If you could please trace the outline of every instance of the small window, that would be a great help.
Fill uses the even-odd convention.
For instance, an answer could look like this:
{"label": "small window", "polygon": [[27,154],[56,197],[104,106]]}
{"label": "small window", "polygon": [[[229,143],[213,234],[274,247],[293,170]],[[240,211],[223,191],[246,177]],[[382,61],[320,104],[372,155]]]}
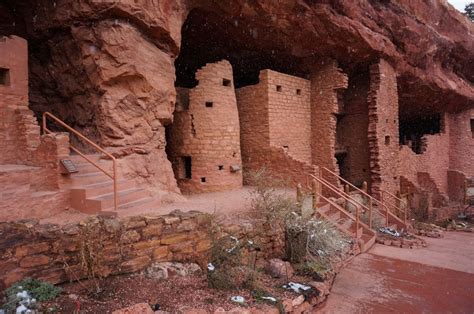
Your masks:
{"label": "small window", "polygon": [[301,95],[301,89],[296,89],[296,93],[297,95]]}
{"label": "small window", "polygon": [[202,177],[200,178],[201,182],[201,183],[205,183],[206,181],[206,177]]}
{"label": "small window", "polygon": [[470,125],[472,136],[473,139],[474,137],[474,119],[471,119],[470,121]]}
{"label": "small window", "polygon": [[10,85],[10,80],[9,69],[4,68],[0,68],[0,85],[4,85],[6,86]]}
{"label": "small window", "polygon": [[386,146],[390,145],[390,136],[385,136],[385,145],[388,145]]}
{"label": "small window", "polygon": [[276,90],[277,92],[281,92],[282,90],[282,86],[280,85],[276,85]]}
{"label": "small window", "polygon": [[231,85],[231,80],[225,79],[223,79],[223,84],[222,82],[223,86],[230,87]]}
{"label": "small window", "polygon": [[289,146],[287,145],[283,145],[282,147],[285,152],[288,152],[289,148]]}
{"label": "small window", "polygon": [[218,170],[223,170],[224,168],[224,166],[223,165],[219,165],[218,168]]}
{"label": "small window", "polygon": [[190,156],[183,156],[182,158],[181,156],[180,171],[180,179],[191,179],[192,177],[192,161]]}
{"label": "small window", "polygon": [[206,107],[211,108],[213,107],[213,102],[206,102],[205,105]]}

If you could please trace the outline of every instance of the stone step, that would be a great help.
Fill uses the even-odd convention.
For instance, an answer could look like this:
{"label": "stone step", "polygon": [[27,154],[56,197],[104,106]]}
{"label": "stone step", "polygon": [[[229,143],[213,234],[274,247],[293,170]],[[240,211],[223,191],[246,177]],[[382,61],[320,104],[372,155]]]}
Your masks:
{"label": "stone step", "polygon": [[[110,193],[91,198],[86,199],[86,205],[87,209],[94,212],[98,212],[102,210],[113,209],[114,205],[114,193]],[[136,201],[144,198],[150,196],[148,191],[144,189],[138,188],[132,188],[132,189],[121,191],[117,193],[117,200],[119,205],[122,205]]]}
{"label": "stone step", "polygon": [[332,209],[328,211],[327,210],[326,214],[329,220],[330,219],[332,221],[337,221],[341,218],[341,214],[339,210],[335,209]]}
{"label": "stone step", "polygon": [[[112,193],[114,189],[113,182],[114,181],[110,180],[106,182],[97,183],[86,185],[82,187],[75,187],[71,189],[71,197],[78,198],[91,198],[102,195]],[[128,190],[136,187],[135,182],[131,180],[119,180],[117,183],[117,187],[118,191]]]}
{"label": "stone step", "polygon": [[86,173],[83,174],[79,173],[77,173],[70,175],[70,181],[73,187],[81,187],[92,184],[109,182],[113,182],[113,180],[102,172],[98,171],[94,172]]}
{"label": "stone step", "polygon": [[[73,161],[74,164],[87,163],[89,162],[80,155],[74,154],[75,155],[70,155],[68,158]],[[86,154],[87,158],[91,159],[92,161],[97,162],[100,160],[101,160],[102,155],[100,154]]]}
{"label": "stone step", "polygon": [[[85,163],[74,163],[78,172],[78,173],[83,174],[88,173],[101,172],[96,166],[88,162],[83,162]],[[101,160],[97,162],[101,168],[112,174],[112,163],[109,161],[105,161]]]}

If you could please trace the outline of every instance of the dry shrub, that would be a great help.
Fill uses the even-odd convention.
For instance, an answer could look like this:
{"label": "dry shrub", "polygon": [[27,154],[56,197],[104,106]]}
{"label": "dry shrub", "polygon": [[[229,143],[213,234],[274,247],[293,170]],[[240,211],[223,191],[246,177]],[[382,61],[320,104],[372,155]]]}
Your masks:
{"label": "dry shrub", "polygon": [[298,210],[297,204],[293,199],[278,191],[278,188],[286,185],[285,180],[271,172],[267,168],[263,167],[261,169],[247,173],[248,183],[254,188],[251,192],[251,204],[253,213],[256,218],[263,219],[271,224],[275,223],[279,224],[283,223],[285,216],[290,212]]}
{"label": "dry shrub", "polygon": [[313,218],[308,220],[303,219],[301,216],[294,212],[287,216],[286,222],[287,240],[287,258],[294,263],[302,263],[306,273],[312,269],[315,273],[319,274],[331,269],[331,261],[342,256],[350,247],[351,240],[340,232],[330,223],[326,221]]}
{"label": "dry shrub", "polygon": [[215,270],[209,270],[207,276],[209,287],[217,289],[228,289],[245,288],[252,289],[256,280],[256,271],[252,269],[250,263],[243,264],[243,250],[248,249],[248,241],[239,241],[235,236],[226,236],[216,240],[214,238],[211,251],[210,265],[211,263]]}
{"label": "dry shrub", "polygon": [[419,206],[411,209],[411,217],[417,221],[427,221],[429,217],[428,211],[429,203],[428,198],[426,194],[422,194],[420,199]]}

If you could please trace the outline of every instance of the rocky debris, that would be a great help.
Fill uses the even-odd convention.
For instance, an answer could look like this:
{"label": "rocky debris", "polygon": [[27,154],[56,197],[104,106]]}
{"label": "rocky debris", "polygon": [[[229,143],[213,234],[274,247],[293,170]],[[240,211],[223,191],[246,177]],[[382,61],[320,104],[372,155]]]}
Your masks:
{"label": "rocky debris", "polygon": [[275,259],[270,259],[267,264],[265,269],[268,274],[275,278],[285,278],[289,279],[289,278],[293,277],[294,271],[293,267],[292,266],[289,262],[284,261],[280,259],[274,258]]}
{"label": "rocky debris", "polygon": [[427,246],[426,242],[422,239],[408,234],[401,237],[394,237],[390,235],[384,234],[379,234],[376,239],[376,243],[381,244],[388,246],[392,246],[402,248],[406,248],[413,249],[422,248]]}
{"label": "rocky debris", "polygon": [[457,221],[453,219],[448,219],[446,222],[446,230],[449,231],[458,231],[473,232],[473,228],[470,223],[461,221]]}
{"label": "rocky debris", "polygon": [[112,314],[138,314],[136,313],[145,314],[153,314],[155,313],[147,303],[138,303],[138,304],[117,310],[112,312]]}
{"label": "rocky debris", "polygon": [[434,238],[442,238],[443,236],[443,235],[442,231],[435,230],[433,231],[429,231],[422,229],[418,229],[413,232],[417,235],[424,236]]}
{"label": "rocky debris", "polygon": [[160,262],[158,263],[154,263],[149,267],[142,272],[142,274],[149,278],[153,278],[158,280],[167,279],[173,276],[182,276],[182,277],[200,274],[202,270],[198,264],[192,263],[186,263],[188,264],[173,262]]}
{"label": "rocky debris", "polygon": [[414,230],[413,232],[417,235],[429,237],[434,238],[439,238],[443,237],[443,233],[444,229],[434,224],[421,222],[414,222],[413,225]]}

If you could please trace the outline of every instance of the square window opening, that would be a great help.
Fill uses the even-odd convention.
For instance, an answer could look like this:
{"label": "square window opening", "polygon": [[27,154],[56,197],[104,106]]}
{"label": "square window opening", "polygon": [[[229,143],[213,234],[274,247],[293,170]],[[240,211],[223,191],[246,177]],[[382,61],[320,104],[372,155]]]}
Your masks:
{"label": "square window opening", "polygon": [[192,160],[190,156],[182,156],[180,162],[179,175],[180,173],[180,179],[191,179],[192,177]]}
{"label": "square window opening", "polygon": [[385,145],[388,145],[386,146],[390,145],[390,136],[385,136]]}
{"label": "square window opening", "polygon": [[208,108],[212,108],[213,106],[213,102],[209,102],[209,101],[205,103],[205,106]]}
{"label": "square window opening", "polygon": [[296,89],[296,93],[297,95],[301,95],[301,89]]}
{"label": "square window opening", "polygon": [[230,87],[231,85],[231,80],[225,79],[223,79],[222,84],[223,86]]}
{"label": "square window opening", "polygon": [[4,85],[6,86],[10,85],[10,73],[9,69],[4,68],[0,68],[0,85]]}
{"label": "square window opening", "polygon": [[280,85],[276,85],[276,90],[277,92],[281,92],[282,90],[282,86]]}
{"label": "square window opening", "polygon": [[206,181],[206,177],[202,177],[200,178],[201,182],[201,183],[205,183]]}
{"label": "square window opening", "polygon": [[218,165],[218,170],[224,170],[224,166],[222,165]]}

